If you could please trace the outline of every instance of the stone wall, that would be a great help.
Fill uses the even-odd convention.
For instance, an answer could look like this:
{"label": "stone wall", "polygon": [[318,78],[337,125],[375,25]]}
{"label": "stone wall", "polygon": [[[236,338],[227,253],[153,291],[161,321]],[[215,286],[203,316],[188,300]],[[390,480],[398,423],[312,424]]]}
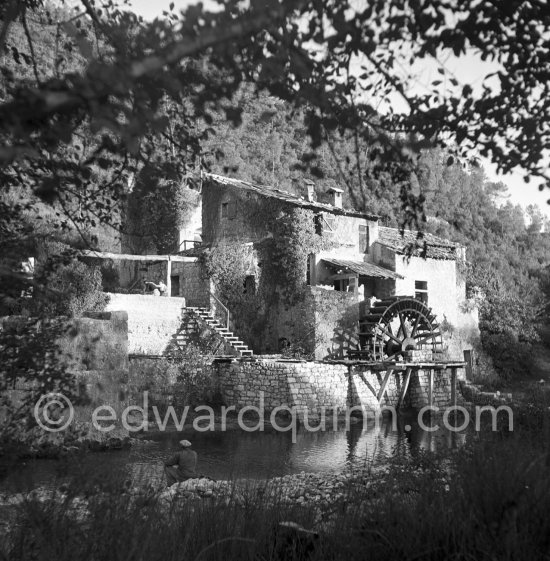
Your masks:
{"label": "stone wall", "polygon": [[179,296],[184,297],[188,306],[197,307],[209,307],[210,301],[210,281],[205,278],[199,261],[193,262],[176,262],[172,264],[172,269],[171,273],[172,277],[179,277]]}
{"label": "stone wall", "polygon": [[359,302],[353,293],[328,290],[318,287],[308,287],[306,302],[311,308],[313,312],[313,322],[315,330],[315,359],[342,358],[346,355],[348,349],[356,349],[358,345],[356,330],[359,317]]}
{"label": "stone wall", "polygon": [[140,354],[159,355],[163,354],[173,340],[181,325],[182,313],[185,307],[185,299],[175,297],[157,297],[150,295],[122,294],[109,294],[110,300],[107,306],[107,311],[124,310],[128,315],[128,337],[129,345],[128,352],[132,354]]}
{"label": "stone wall", "polygon": [[69,321],[67,334],[60,343],[60,347],[66,356],[71,356],[71,368],[76,370],[121,371],[128,369],[128,316],[124,310],[92,314],[88,317],[75,318]]}
{"label": "stone wall", "polygon": [[[55,328],[61,325],[62,335],[57,341],[60,352],[60,360],[75,377],[80,398],[74,409],[75,421],[90,422],[92,412],[98,405],[107,404],[111,405],[118,415],[129,402],[127,387],[129,363],[128,358],[128,315],[123,311],[89,313],[89,317],[69,318],[56,318],[40,323],[37,328],[47,330],[49,325]],[[19,380],[14,389],[9,392],[9,399],[15,404],[19,404],[31,388],[25,381]],[[12,317],[0,319],[1,329],[17,329],[18,324],[26,322],[28,318]]]}
{"label": "stone wall", "polygon": [[[212,366],[218,378],[221,395],[226,403],[237,407],[252,406],[260,407],[260,394],[263,393],[264,407],[268,411],[280,406],[295,407],[299,410],[319,411],[322,407],[326,410],[342,410],[354,407],[364,408],[369,411],[376,411],[385,406],[397,406],[405,376],[404,372],[391,372],[383,399],[378,403],[377,397],[387,372],[374,372],[366,365],[349,365],[326,362],[300,362],[265,360],[258,360],[254,362],[236,361],[229,363],[217,363]],[[412,373],[407,397],[403,405],[419,409],[428,404],[429,375],[427,370],[419,370]],[[433,405],[441,408],[451,403],[450,371],[434,371],[433,392]]]}
{"label": "stone wall", "polygon": [[[62,335],[57,341],[63,362],[70,371],[99,370],[111,370],[122,371],[128,369],[128,315],[124,311],[106,312],[89,313],[90,317],[68,318],[59,317],[39,322],[35,328],[47,330],[49,325],[53,327],[60,327]],[[27,323],[28,318],[16,316],[0,318],[0,330],[17,330],[21,326]]]}

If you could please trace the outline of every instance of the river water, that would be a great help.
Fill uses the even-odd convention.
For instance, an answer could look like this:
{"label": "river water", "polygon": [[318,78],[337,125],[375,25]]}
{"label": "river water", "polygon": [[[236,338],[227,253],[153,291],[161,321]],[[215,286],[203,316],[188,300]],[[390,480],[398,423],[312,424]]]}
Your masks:
{"label": "river water", "polygon": [[239,430],[223,432],[182,433],[172,432],[154,434],[152,440],[140,443],[128,450],[91,453],[72,460],[33,460],[11,471],[0,480],[0,491],[12,491],[40,486],[53,487],[76,473],[86,473],[101,479],[117,474],[129,479],[136,485],[146,483],[156,484],[162,481],[163,474],[162,461],[168,458],[178,447],[178,441],[184,438],[191,440],[198,455],[198,472],[216,479],[246,478],[263,479],[302,472],[338,473],[350,466],[372,465],[374,469],[383,467],[393,455],[411,459],[419,450],[434,450],[457,447],[465,441],[466,434],[453,432],[441,427],[435,433],[422,430],[412,417],[400,416],[395,424],[390,418],[384,418],[377,423],[373,420],[358,422],[350,426],[316,432],[299,430],[294,441],[291,432],[246,432]]}

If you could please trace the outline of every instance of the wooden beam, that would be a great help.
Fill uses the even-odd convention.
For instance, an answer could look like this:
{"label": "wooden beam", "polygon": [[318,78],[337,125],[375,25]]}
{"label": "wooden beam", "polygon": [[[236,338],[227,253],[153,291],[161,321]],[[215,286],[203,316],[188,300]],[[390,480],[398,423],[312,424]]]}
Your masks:
{"label": "wooden beam", "polygon": [[348,274],[341,273],[343,274],[338,274],[332,275],[325,280],[327,280],[331,281],[338,280],[347,280],[358,277],[358,273],[346,273]]}
{"label": "wooden beam", "polygon": [[121,254],[95,251],[91,250],[81,250],[76,254],[81,257],[87,257],[97,259],[125,260],[130,261],[137,261],[148,262],[146,261],[159,262],[170,260],[176,262],[196,262],[198,258],[178,255],[147,255],[125,254]]}
{"label": "wooden beam", "polygon": [[466,364],[466,378],[469,382],[473,380],[473,350],[464,350],[463,353]]}
{"label": "wooden beam", "polygon": [[456,368],[451,368],[451,401],[453,408],[453,424],[456,428],[457,424],[457,410],[456,412],[457,398],[456,384],[457,378],[457,372]]}
{"label": "wooden beam", "polygon": [[399,398],[398,404],[398,408],[401,408],[408,389],[410,381],[412,371],[412,367],[408,367],[403,382],[403,384],[400,397]]}
{"label": "wooden beam", "polygon": [[167,292],[166,296],[170,297],[171,295],[171,259],[169,255],[167,262],[166,263],[166,280]]}
{"label": "wooden beam", "polygon": [[384,378],[377,396],[378,403],[380,404],[383,397],[386,391],[387,384],[391,375],[393,371],[392,369],[388,369]]}
{"label": "wooden beam", "polygon": [[432,407],[433,405],[433,385],[434,371],[431,367],[428,371],[429,373],[429,381],[428,396],[429,406]]}
{"label": "wooden beam", "polygon": [[368,388],[377,399],[377,393],[372,385],[366,378],[363,372],[361,372],[360,371],[359,376],[363,382]]}

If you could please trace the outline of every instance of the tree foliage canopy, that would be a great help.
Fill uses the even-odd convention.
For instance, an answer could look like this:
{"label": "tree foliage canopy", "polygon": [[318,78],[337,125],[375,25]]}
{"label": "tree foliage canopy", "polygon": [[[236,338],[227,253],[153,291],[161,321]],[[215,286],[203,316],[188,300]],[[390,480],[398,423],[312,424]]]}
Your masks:
{"label": "tree foliage canopy", "polygon": [[[304,110],[308,134],[314,147],[333,131],[348,131],[371,146],[372,168],[358,169],[360,187],[366,173],[389,172],[415,210],[420,202],[410,188],[410,174],[418,165],[418,147],[451,143],[462,156],[475,151],[492,159],[503,172],[520,166],[528,175],[549,180],[546,161],[549,136],[548,55],[550,14],[546,3],[538,0],[464,1],[459,2],[402,0],[356,3],[349,0],[265,0],[244,5],[236,0],[223,2],[224,9],[209,13],[201,4],[149,24],[108,2],[82,0],[82,15],[69,12],[31,12],[42,27],[53,24],[65,48],[80,53],[81,65],[60,68],[59,57],[64,55],[57,40],[55,64],[51,72],[43,72],[29,29],[29,11],[37,5],[31,1],[3,14],[1,37],[16,59],[23,54],[34,72],[24,79],[4,65],[5,99],[0,105],[2,184],[9,185],[25,179],[45,201],[83,195],[91,213],[105,218],[103,195],[124,190],[126,174],[150,158],[159,158],[164,146],[177,152],[176,160],[183,175],[193,164],[202,140],[210,134],[211,109],[221,108],[229,121],[239,122],[243,107],[233,97],[244,80]],[[469,84],[460,84],[440,62],[449,51],[459,56],[472,51],[483,60],[492,60],[500,70],[485,79],[478,95]],[[426,60],[434,61],[441,78],[432,82],[427,92],[415,89],[413,73],[403,70]],[[29,44],[24,48],[10,43],[9,28],[20,20]],[[101,182],[97,168],[111,172]],[[90,189],[99,196],[91,204]],[[399,98],[405,106],[397,110]],[[382,102],[388,110],[377,110]]]}

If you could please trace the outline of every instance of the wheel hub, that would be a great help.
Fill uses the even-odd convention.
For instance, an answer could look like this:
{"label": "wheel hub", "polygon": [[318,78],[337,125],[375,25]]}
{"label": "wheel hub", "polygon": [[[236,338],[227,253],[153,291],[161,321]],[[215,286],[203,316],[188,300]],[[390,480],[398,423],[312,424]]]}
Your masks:
{"label": "wheel hub", "polygon": [[401,351],[403,352],[416,349],[416,341],[414,338],[408,337],[403,340],[401,344]]}

